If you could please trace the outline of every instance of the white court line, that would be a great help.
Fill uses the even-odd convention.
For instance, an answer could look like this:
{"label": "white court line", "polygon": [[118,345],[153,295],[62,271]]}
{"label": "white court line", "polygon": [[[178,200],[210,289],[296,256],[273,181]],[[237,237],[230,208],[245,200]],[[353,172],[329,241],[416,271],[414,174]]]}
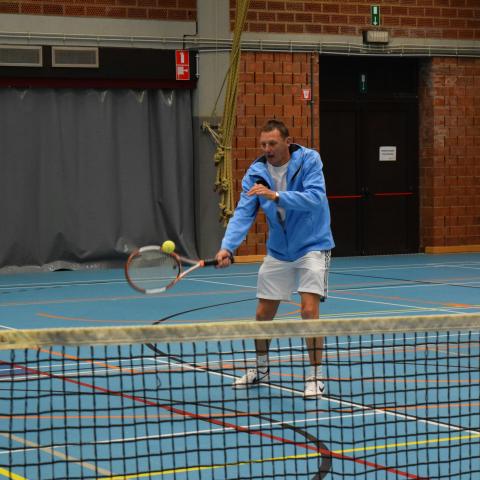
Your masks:
{"label": "white court line", "polygon": [[[161,372],[154,367],[159,365],[167,369],[172,365],[179,366],[179,372],[187,370],[192,370],[206,372],[204,367],[227,362],[228,363],[251,362],[255,362],[255,357],[244,359],[226,358],[221,361],[208,361],[196,363],[197,367],[187,363],[175,362],[165,362],[154,355],[145,357],[144,360],[152,362],[154,365],[146,367],[145,363],[141,363],[137,366],[131,363],[130,359],[110,361],[108,359],[102,363],[110,364],[120,368],[116,373],[121,374],[121,364],[128,362],[129,370],[133,370],[146,373]],[[88,375],[93,377],[102,376],[111,372],[112,370],[96,368],[88,362],[60,364],[55,363],[48,366],[40,371],[54,375],[58,375],[57,367],[75,367],[85,365],[86,368],[68,372],[63,371],[62,376],[66,376],[71,377]],[[358,352],[375,354],[378,348],[384,348],[385,338],[373,338],[362,342],[350,340],[343,342],[326,342],[325,347],[336,347],[344,345],[349,345],[365,343],[369,344],[382,343],[381,347],[372,346],[371,348],[354,349],[350,348],[341,352],[348,353],[359,353]],[[271,356],[271,360],[281,362],[285,357],[289,359],[296,358],[306,358],[306,354],[298,354],[281,356],[283,355]],[[404,341],[424,340],[429,338],[428,334],[426,335],[405,336]],[[302,344],[288,346],[284,347],[279,346],[278,351],[304,348]],[[227,376],[233,379],[235,376],[217,372],[208,371],[208,373],[214,374],[218,376]],[[451,336],[447,333],[437,333],[435,338],[447,338]],[[399,348],[403,350],[404,346],[397,346],[393,344],[388,346],[389,350]],[[24,377],[15,376],[15,379],[21,380],[33,377],[29,375]],[[461,332],[455,335],[460,337],[471,335],[468,333]],[[11,369],[4,369],[0,368],[0,373],[4,371],[11,371]],[[0,382],[7,380],[1,379]],[[393,338],[388,340],[393,341]]]}
{"label": "white court line", "polygon": [[[428,424],[452,430],[478,434],[478,432],[440,422],[420,418],[410,415],[367,406],[353,402],[335,399],[325,396],[324,399],[330,402],[357,408],[362,411],[358,413],[323,417],[313,417],[300,420],[264,422],[248,426],[251,428],[262,428],[266,426],[275,426],[285,424],[293,425],[300,424],[305,424],[326,420],[332,421],[341,418],[346,418],[363,417],[373,415],[391,416],[405,420]],[[193,435],[207,433],[223,432],[235,429],[222,428],[221,429],[195,430],[174,434],[111,439],[102,441],[90,442],[87,445],[99,444],[122,443],[134,440],[172,438],[178,435]],[[189,370],[216,375],[221,377],[236,378],[235,376],[219,372],[205,371],[205,369],[197,366],[178,362],[164,361],[157,358],[152,358],[155,364],[170,368],[173,366]],[[279,386],[272,384],[262,384],[276,390],[287,391],[299,395],[303,395],[300,391]],[[58,444],[49,446],[51,455],[56,455],[50,450],[66,448],[70,445],[68,444],[61,445]],[[15,451],[21,451],[36,450],[31,447],[28,449],[19,449]],[[371,352],[376,352],[373,347]]]}
{"label": "white court line", "polygon": [[240,288],[255,289],[257,288],[255,284],[255,286],[245,285],[241,285],[233,283],[223,282],[198,278],[192,277],[187,277],[181,281],[185,281],[201,283],[205,283],[219,285],[227,286],[231,286]]}
{"label": "white court line", "polygon": [[[478,266],[464,265],[457,265],[459,266],[455,266],[454,268],[470,270],[476,270],[474,271],[480,270],[480,266],[476,267]],[[447,266],[444,268],[451,268],[453,267]]]}
{"label": "white court line", "polygon": [[[224,427],[222,428],[189,430],[181,432],[157,435],[129,437],[122,437],[114,439],[96,441],[83,443],[82,445],[94,445],[124,443],[134,441],[155,440],[159,440],[192,435],[197,435],[217,433],[222,433],[236,430],[233,428]],[[254,424],[248,424],[248,428],[252,429],[260,430],[266,427],[281,425],[285,423],[289,425],[304,425],[308,426],[309,423],[321,421],[329,421],[347,418],[354,418],[359,416],[363,417],[377,415],[373,412],[360,412],[353,414],[346,414],[331,416],[319,416],[289,421],[281,421],[265,422]],[[13,450],[12,453],[16,453],[34,451],[39,448],[29,447],[31,448],[21,448]],[[69,442],[64,444],[55,444],[48,446],[53,449],[67,448],[70,446]],[[7,450],[1,450],[0,456],[11,453]]]}
{"label": "white court line", "polygon": [[[367,411],[372,414],[381,415],[388,417],[393,417],[425,424],[427,425],[444,428],[448,430],[460,431],[474,434],[478,434],[479,432],[475,430],[471,430],[466,428],[437,421],[419,418],[415,416],[402,413],[389,411],[387,406],[386,409],[372,407],[354,402],[346,401],[325,396],[322,398],[330,402],[345,406],[354,407],[363,411]],[[285,387],[276,385],[271,383],[262,383],[258,384],[275,390],[288,392],[303,396],[303,392]],[[217,372],[207,372],[229,378],[237,378],[231,375]],[[191,365],[192,370],[201,371],[206,371],[202,369]]]}
{"label": "white court line", "polygon": [[[127,284],[126,280],[123,278],[109,278],[111,279],[97,280],[82,280],[61,282],[43,283],[23,283],[3,285],[0,284],[0,290],[13,290],[21,288],[26,290],[35,289],[67,287],[88,286],[94,286],[106,284]],[[196,273],[195,277],[203,277],[207,278],[216,277],[225,277],[229,278],[234,277],[244,277],[255,276],[256,272],[239,272],[232,274],[225,273],[203,274]]]}
{"label": "white court line", "polygon": [[13,440],[23,445],[31,447],[27,449],[15,449],[6,451],[2,451],[9,454],[12,453],[17,453],[17,451],[41,451],[59,459],[61,459],[56,461],[65,462],[68,464],[76,464],[81,467],[91,471],[98,475],[100,474],[109,476],[113,474],[111,471],[100,467],[93,463],[87,462],[78,457],[75,457],[58,452],[55,447],[50,445],[46,446],[38,444],[25,438],[20,437],[11,433],[0,432],[0,435],[10,441]]}
{"label": "white court line", "polygon": [[[90,369],[67,372],[61,372],[53,370],[49,370],[45,368],[39,374],[24,376],[15,375],[14,377],[8,377],[0,380],[0,383],[5,382],[20,382],[32,379],[37,379],[41,380],[45,379],[44,372],[52,376],[51,380],[56,380],[61,382],[63,378],[79,378],[87,376],[92,378],[103,377],[111,377],[112,372],[108,369],[97,369],[94,371]],[[158,369],[153,366],[149,368],[143,367],[142,369],[138,368],[129,369],[132,370],[136,370],[139,375],[139,373],[146,374],[153,373],[151,374],[161,373]],[[117,376],[124,375],[128,375],[128,372],[117,371],[115,375]]]}
{"label": "white court line", "polygon": [[[431,268],[452,268],[457,267],[462,268],[472,266],[476,268],[477,264],[480,268],[480,262],[459,262],[443,262],[427,264],[412,264],[378,265],[353,266],[338,267],[333,265],[330,272],[341,271],[353,272],[360,271],[365,271],[388,270],[411,269],[417,269],[421,270]],[[332,262],[332,264],[335,262],[335,257]]]}
{"label": "white court line", "polygon": [[110,284],[122,284],[127,281],[123,279],[107,279],[105,280],[95,280],[75,281],[71,281],[60,283],[59,282],[53,283],[40,283],[16,284],[0,285],[0,290],[13,290],[18,289],[27,290],[34,289],[63,288],[67,287],[88,286],[94,286]]}
{"label": "white court line", "polygon": [[[344,297],[329,294],[327,298],[331,298],[339,300],[354,302],[367,303],[378,304],[397,307],[414,309],[418,311],[437,311],[449,313],[455,313],[459,314],[464,312],[452,308],[436,307],[422,307],[409,304],[402,304],[398,303],[377,301],[366,299],[360,299]],[[256,286],[248,286],[236,284],[228,283],[218,282],[211,280],[205,280],[190,278],[185,280],[200,282],[205,283],[218,284],[237,287],[239,288],[256,289]],[[372,312],[373,315],[376,312]]]}
{"label": "white court line", "polygon": [[[364,303],[369,303],[385,305],[407,308],[413,308],[420,311],[432,311],[432,308],[434,308],[434,311],[439,311],[449,313],[455,313],[459,314],[464,312],[449,308],[439,307],[423,307],[406,304],[402,304],[390,302],[375,301],[373,300],[352,298],[329,295],[328,298],[332,298],[340,300]],[[373,316],[375,312],[372,312]]]}
{"label": "white court line", "polygon": [[[449,283],[421,283],[424,281],[418,280],[413,280],[414,284],[410,284],[411,280],[391,279],[392,281],[407,282],[407,284],[395,285],[388,285],[384,286],[380,285],[376,286],[369,285],[352,288],[338,288],[332,287],[330,291],[356,291],[376,289],[391,289],[400,288],[441,287],[449,286]],[[241,288],[256,289],[256,286],[246,285],[242,285],[212,280],[211,278],[207,279],[192,277],[187,277],[181,281],[187,280],[191,282],[205,283],[237,287]],[[457,286],[468,285],[473,285],[480,284],[480,279],[479,281],[463,282]]]}
{"label": "white court line", "polygon": [[[44,446],[28,440],[28,439],[17,436],[10,433],[1,433],[1,435],[9,440],[13,440],[20,444],[28,446],[29,448],[20,449],[2,450],[2,453],[13,454],[18,452],[16,451],[27,452],[32,450],[39,451],[49,454],[53,457],[59,458],[64,461],[77,464],[83,468],[93,471],[97,474],[108,475],[113,474],[108,470],[104,469],[94,464],[88,462],[84,462],[81,458],[66,455],[56,451],[54,446]],[[5,329],[10,330],[19,330],[11,327],[4,326]],[[39,379],[42,375],[38,375]]]}
{"label": "white court line", "polygon": [[[387,412],[381,409],[373,409],[370,407],[340,400],[332,399],[328,397],[323,397],[328,401],[362,409],[369,411],[368,415],[378,414],[395,416],[400,418],[443,427],[456,430],[469,431],[459,427],[453,426],[427,420],[418,419],[417,417],[391,412]],[[363,300],[330,296],[330,298],[368,303],[372,303],[403,307],[404,308],[411,308],[423,311],[432,311],[432,308],[423,308],[387,302],[381,302],[369,300]],[[248,288],[255,289],[256,287],[234,284],[223,282],[217,282],[204,280],[205,283],[214,283],[243,288]],[[288,391],[302,396],[302,392],[295,390],[268,384],[269,387],[278,390]],[[223,373],[212,372],[208,372],[225,377],[232,378],[232,379],[237,377]],[[451,309],[434,309],[437,311],[444,311],[458,313],[458,311]],[[194,366],[190,366],[191,370],[197,370],[204,371],[204,369],[195,368]],[[188,279],[201,282],[202,280],[198,278],[190,278]],[[385,268],[392,269],[390,266]],[[409,265],[407,266],[410,268],[413,266]],[[367,268],[370,270],[373,268],[369,267]],[[426,268],[424,266],[418,268]],[[479,432],[473,431],[475,433]]]}
{"label": "white court line", "polygon": [[347,288],[349,287],[341,288],[332,288],[331,291],[353,291],[372,290],[379,289],[377,290],[388,289],[409,288],[442,287],[447,287],[455,285],[459,287],[472,285],[476,286],[477,284],[480,285],[480,280],[476,281],[457,283],[459,284],[447,283],[442,283],[438,282],[432,283],[428,283],[429,281],[414,281],[405,280],[397,279],[390,279],[393,281],[403,282],[397,285],[388,285],[384,286],[380,285],[371,285],[355,287]]}

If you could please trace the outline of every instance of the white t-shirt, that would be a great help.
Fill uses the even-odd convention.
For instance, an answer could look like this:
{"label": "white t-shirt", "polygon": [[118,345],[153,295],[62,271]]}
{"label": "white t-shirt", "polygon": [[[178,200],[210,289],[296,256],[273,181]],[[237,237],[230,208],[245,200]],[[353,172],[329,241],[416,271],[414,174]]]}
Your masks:
{"label": "white t-shirt", "polygon": [[[274,182],[274,190],[279,192],[286,191],[287,181],[286,175],[289,163],[289,161],[281,166],[274,166],[267,162],[267,167],[270,174]],[[285,220],[285,211],[282,207],[277,207],[278,212],[282,222]]]}

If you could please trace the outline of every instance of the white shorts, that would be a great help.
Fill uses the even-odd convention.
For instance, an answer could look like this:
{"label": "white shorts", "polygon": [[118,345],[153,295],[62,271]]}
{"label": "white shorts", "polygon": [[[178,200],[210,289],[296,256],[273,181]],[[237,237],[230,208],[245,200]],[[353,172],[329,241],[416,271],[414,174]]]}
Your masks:
{"label": "white shorts", "polygon": [[296,290],[299,292],[314,293],[320,296],[321,301],[325,300],[327,296],[328,284],[328,275],[331,255],[331,251],[313,251],[308,253],[304,256],[294,261],[282,261],[267,255],[264,260],[259,270],[257,288],[257,298],[272,300],[291,300],[292,292]]}

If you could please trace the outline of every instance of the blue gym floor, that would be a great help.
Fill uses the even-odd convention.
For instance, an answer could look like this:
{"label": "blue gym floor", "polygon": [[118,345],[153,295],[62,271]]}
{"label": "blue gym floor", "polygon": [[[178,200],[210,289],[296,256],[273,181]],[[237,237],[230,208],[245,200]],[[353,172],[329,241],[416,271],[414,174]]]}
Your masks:
{"label": "blue gym floor", "polygon": [[[129,377],[131,391],[140,390],[145,383],[158,382],[158,373],[149,373],[148,361],[155,369],[162,360],[170,373],[161,388],[167,391],[172,383],[169,400],[180,400],[182,409],[163,408],[165,415],[183,415],[183,421],[168,427],[171,431],[146,432],[132,425],[121,433],[130,437],[159,436],[158,448],[165,454],[171,451],[171,468],[157,462],[155,452],[151,452],[153,459],[126,464],[119,460],[117,469],[106,461],[104,469],[96,471],[93,478],[114,479],[190,479],[287,478],[295,472],[297,478],[315,479],[354,478],[443,478],[447,469],[449,478],[465,479],[480,476],[480,398],[478,370],[473,375],[478,381],[471,385],[472,372],[457,374],[443,405],[436,405],[435,421],[430,419],[427,406],[412,409],[408,392],[398,403],[405,406],[389,413],[373,410],[365,416],[365,406],[354,402],[355,392],[341,392],[342,382],[330,382],[324,399],[307,406],[302,396],[303,372],[290,370],[294,379],[287,396],[276,378],[282,375],[283,360],[278,358],[278,368],[273,368],[270,386],[262,386],[253,393],[233,391],[225,386],[254,362],[253,344],[247,366],[234,356],[240,345],[225,344],[223,355],[214,356],[208,361],[221,363],[229,353],[230,368],[220,367],[215,374],[194,367],[195,385],[209,385],[209,405],[187,404],[184,392],[175,392],[175,375],[185,375],[181,368],[175,373],[175,364],[153,355],[138,366],[146,374]],[[80,271],[0,275],[0,326],[4,329],[144,325],[163,322],[176,323],[253,319],[256,304],[255,291],[258,264],[236,264],[226,270],[203,269],[188,277],[165,294],[147,297],[132,290],[125,281],[122,270]],[[333,258],[329,282],[329,299],[320,306],[322,318],[480,313],[480,254],[417,255]],[[350,437],[343,432],[342,439],[329,438],[326,447],[333,454],[332,463],[342,462],[344,477],[323,471],[314,476],[310,473],[319,463],[323,447],[311,448],[302,435],[307,435],[310,423],[317,428],[323,423],[331,429],[339,423],[352,422]],[[198,416],[209,416],[217,406],[230,403],[238,410],[261,412],[258,416],[227,416],[213,424],[206,421],[205,431],[199,431]],[[0,478],[37,480],[37,473],[9,471],[8,466],[18,453],[6,450],[0,437]],[[334,367],[328,369],[328,378],[375,377],[375,363],[368,360],[364,366],[343,371]],[[174,458],[176,445],[183,450],[205,442],[212,446],[213,453],[202,457],[194,448],[190,458]],[[385,393],[377,383],[361,382],[348,384],[361,390],[362,401]],[[281,304],[278,318],[299,318],[299,297],[295,294],[292,302]],[[392,364],[400,357],[389,337],[382,339],[382,357]],[[55,453],[30,446],[32,460],[53,456],[61,464],[62,438]],[[100,394],[93,407],[101,409],[120,400]],[[4,438],[9,429],[17,420],[0,416],[0,436]],[[26,385],[17,377],[13,394],[21,404]],[[246,435],[245,448],[235,443],[244,426],[259,433]],[[438,449],[438,462],[423,463],[428,448]],[[112,455],[96,436],[95,451],[98,457]],[[380,440],[372,438],[373,422],[380,423],[385,430]],[[69,473],[80,478],[86,466],[81,463],[69,467]],[[467,448],[472,458],[466,465],[454,461]],[[13,367],[0,366],[0,375],[7,383]],[[407,471],[396,466],[409,464],[416,454],[419,466]],[[357,341],[358,337],[335,340],[334,348]],[[229,441],[228,458],[215,447]],[[439,383],[447,381],[446,371],[435,372]],[[285,339],[275,346],[286,351],[292,347]],[[82,385],[89,384],[92,367],[82,377]],[[54,376],[58,358],[51,357],[50,371]],[[78,392],[78,383],[57,386]],[[146,404],[145,415],[151,410],[158,415],[158,406]],[[413,351],[418,337],[405,338]],[[374,337],[371,347],[371,357],[377,355]],[[278,450],[264,445],[273,441],[279,444]],[[461,334],[449,340],[462,345]],[[8,353],[0,351],[0,359],[8,362]],[[92,352],[80,350],[79,357],[86,358]],[[390,377],[389,367],[383,367],[382,376]],[[413,353],[403,347],[401,355],[407,357]],[[437,421],[442,408],[445,416],[445,422]],[[300,444],[306,446],[300,458],[297,450]],[[462,406],[464,398],[478,400]],[[261,396],[262,389],[269,389],[268,398]],[[80,400],[72,394],[72,407]],[[117,385],[108,384],[108,390],[116,391]],[[27,433],[24,442],[23,447],[30,445]],[[87,445],[90,440],[87,433],[83,439]],[[472,340],[478,345],[478,332]],[[187,363],[189,352],[182,352]],[[40,419],[32,418],[36,428]],[[302,340],[294,339],[300,349]],[[41,354],[49,361],[48,351]],[[128,397],[134,403],[142,399]],[[455,429],[449,427],[454,417]],[[413,431],[415,440],[409,443]]]}

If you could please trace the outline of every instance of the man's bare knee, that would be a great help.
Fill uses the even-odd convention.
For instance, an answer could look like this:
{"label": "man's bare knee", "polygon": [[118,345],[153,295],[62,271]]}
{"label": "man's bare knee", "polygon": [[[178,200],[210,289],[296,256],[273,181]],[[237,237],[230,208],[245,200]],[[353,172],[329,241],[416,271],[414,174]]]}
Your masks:
{"label": "man's bare knee", "polygon": [[275,316],[280,302],[275,300],[259,299],[256,312],[256,319],[262,321],[268,320],[272,320]]}

